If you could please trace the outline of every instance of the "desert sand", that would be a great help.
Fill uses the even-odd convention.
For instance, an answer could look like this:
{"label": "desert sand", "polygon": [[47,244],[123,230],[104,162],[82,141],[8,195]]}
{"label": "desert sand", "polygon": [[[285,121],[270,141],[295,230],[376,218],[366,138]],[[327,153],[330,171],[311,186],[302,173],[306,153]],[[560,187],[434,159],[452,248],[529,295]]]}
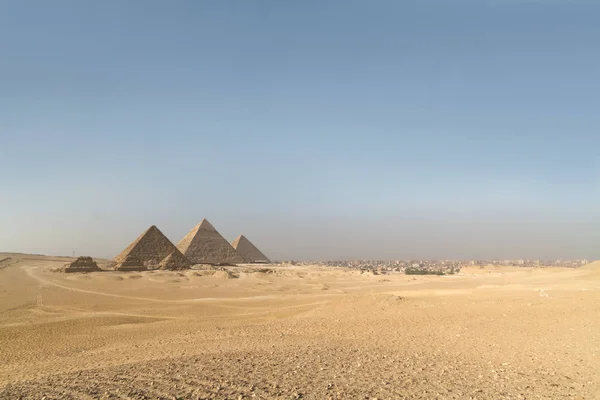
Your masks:
{"label": "desert sand", "polygon": [[576,269],[526,269],[493,267],[466,269],[453,276],[408,276],[400,274],[376,275],[343,269],[310,267],[232,267],[225,271],[197,270],[172,271],[65,273],[51,272],[73,259],[0,253],[0,274],[0,398],[71,399],[206,399],[292,398],[327,399],[600,399],[600,263]]}

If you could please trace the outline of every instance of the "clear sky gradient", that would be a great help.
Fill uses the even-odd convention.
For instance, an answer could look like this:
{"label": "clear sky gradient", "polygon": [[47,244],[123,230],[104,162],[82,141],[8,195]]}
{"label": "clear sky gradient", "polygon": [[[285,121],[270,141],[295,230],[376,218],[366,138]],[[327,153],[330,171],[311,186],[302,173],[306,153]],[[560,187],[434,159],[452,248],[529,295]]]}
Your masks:
{"label": "clear sky gradient", "polygon": [[0,250],[113,257],[153,223],[175,242],[204,216],[230,241],[242,232],[272,259],[520,258],[600,258],[600,6],[598,1],[516,1],[512,0],[434,1],[243,1],[0,0]]}

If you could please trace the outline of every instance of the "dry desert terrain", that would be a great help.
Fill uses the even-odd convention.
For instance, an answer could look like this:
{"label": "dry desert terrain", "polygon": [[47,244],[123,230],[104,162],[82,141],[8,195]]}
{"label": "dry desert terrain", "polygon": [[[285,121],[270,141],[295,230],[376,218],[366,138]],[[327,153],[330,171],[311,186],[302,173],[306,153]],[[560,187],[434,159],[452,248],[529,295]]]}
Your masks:
{"label": "dry desert terrain", "polygon": [[525,269],[493,267],[466,269],[453,276],[408,276],[400,274],[377,275],[342,269],[310,267],[230,267],[228,271],[192,270],[180,272],[150,271],[139,273],[110,271],[75,275],[50,271],[71,259],[0,253],[0,295],[0,399],[261,399],[600,399],[600,264],[594,263],[578,269]]}

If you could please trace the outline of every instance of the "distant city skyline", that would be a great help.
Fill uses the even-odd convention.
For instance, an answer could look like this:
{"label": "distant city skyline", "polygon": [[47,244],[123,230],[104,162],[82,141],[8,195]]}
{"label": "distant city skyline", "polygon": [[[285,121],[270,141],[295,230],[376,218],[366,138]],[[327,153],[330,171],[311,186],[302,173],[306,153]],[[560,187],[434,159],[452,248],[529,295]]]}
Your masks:
{"label": "distant city skyline", "polygon": [[155,224],[175,243],[204,217],[229,241],[244,233],[270,259],[600,259],[600,56],[598,52],[600,3],[582,1],[556,2],[491,1],[353,2],[224,2],[113,0],[95,2],[30,0],[0,3],[0,198],[0,251],[113,257],[148,227]]}

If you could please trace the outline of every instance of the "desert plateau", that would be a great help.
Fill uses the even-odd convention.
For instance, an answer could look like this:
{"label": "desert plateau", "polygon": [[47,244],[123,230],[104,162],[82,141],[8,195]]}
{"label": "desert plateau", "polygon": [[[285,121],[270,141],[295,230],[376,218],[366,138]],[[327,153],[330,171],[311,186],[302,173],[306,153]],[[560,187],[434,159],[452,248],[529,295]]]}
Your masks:
{"label": "desert plateau", "polygon": [[[463,268],[458,274],[443,276],[413,276],[397,273],[379,275],[342,268],[277,264],[195,268],[179,271],[152,270],[137,272],[105,271],[67,274],[55,271],[73,258],[0,253],[0,399],[432,399],[599,399],[600,391],[600,263],[592,263],[580,268],[513,268],[492,266]],[[106,261],[97,260],[103,269]]]}

